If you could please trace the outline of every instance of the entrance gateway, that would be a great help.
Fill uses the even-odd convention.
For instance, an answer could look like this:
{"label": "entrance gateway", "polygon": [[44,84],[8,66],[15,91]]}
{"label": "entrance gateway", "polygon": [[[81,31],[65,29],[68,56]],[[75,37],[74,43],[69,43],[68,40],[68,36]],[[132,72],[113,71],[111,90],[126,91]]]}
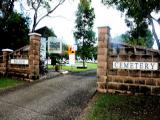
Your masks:
{"label": "entrance gateway", "polygon": [[152,49],[145,48],[140,46],[134,46],[123,43],[115,43],[111,41],[110,36],[110,29],[107,25],[106,27],[99,27],[98,30],[98,53],[97,58],[98,62],[97,69],[97,91],[104,93],[108,92],[133,93],[138,93],[158,95],[160,94],[160,51]]}

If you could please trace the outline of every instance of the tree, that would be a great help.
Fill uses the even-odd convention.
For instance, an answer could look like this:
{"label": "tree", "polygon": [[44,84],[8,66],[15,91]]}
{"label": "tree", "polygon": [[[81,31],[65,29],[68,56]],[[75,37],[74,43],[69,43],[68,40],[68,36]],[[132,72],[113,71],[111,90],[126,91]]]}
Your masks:
{"label": "tree", "polygon": [[17,0],[1,0],[0,3],[0,9],[1,13],[3,16],[4,17],[9,17],[9,15],[13,12],[14,4],[14,2]]}
{"label": "tree", "polygon": [[91,53],[91,49],[93,46],[95,42],[95,32],[91,29],[93,29],[94,21],[95,17],[94,10],[91,6],[91,2],[87,0],[80,0],[80,2],[78,6],[78,11],[76,13],[76,17],[77,17],[75,21],[76,23],[75,28],[76,30],[74,32],[74,36],[76,40],[77,48],[78,46],[77,55],[78,53],[81,58],[82,58],[83,62],[83,67],[85,67],[85,59],[88,58]]}
{"label": "tree", "polygon": [[125,34],[122,34],[121,38],[122,36],[122,41],[129,44],[134,45],[138,45],[143,46],[148,48],[152,48],[153,44],[153,40],[151,39],[153,39],[152,34],[149,30],[147,34],[149,34],[145,37],[140,37],[137,39],[133,38],[130,34],[130,32],[126,32]]}
{"label": "tree", "polygon": [[154,41],[153,43],[153,38],[152,34],[150,30],[148,30],[148,27],[145,22],[141,24],[140,23],[138,27],[133,28],[133,26],[131,27],[132,29],[124,34],[122,36],[122,41],[126,43],[128,43],[134,45],[138,45],[143,46],[148,48],[152,48]]}
{"label": "tree", "polygon": [[[27,0],[27,4],[29,8],[28,12],[29,11],[33,11],[34,12],[33,19],[32,17],[33,24],[31,30],[33,32],[34,32],[37,26],[45,17],[49,17],[50,14],[54,12],[57,8],[65,2],[65,0]],[[23,0],[19,0],[21,1],[21,7],[24,7],[21,9],[25,10],[24,5],[23,6],[24,2]]]}
{"label": "tree", "polygon": [[4,1],[0,1],[0,9],[1,13],[0,20],[0,32],[1,38],[4,38],[3,42],[0,46],[1,49],[6,48],[16,49],[25,46],[27,44],[28,44],[29,39],[28,35],[29,31],[29,18],[24,16],[23,15],[16,12],[14,12],[14,0],[2,0]]}
{"label": "tree", "polygon": [[98,47],[97,46],[93,46],[91,49],[92,53],[90,57],[91,60],[97,60],[97,53],[98,49],[97,51]]}
{"label": "tree", "polygon": [[7,44],[3,44],[3,47],[15,49],[17,49],[26,45],[29,43],[29,38],[28,34],[29,32],[29,28],[28,19],[30,18],[25,17],[18,13],[12,13],[8,19],[7,19],[4,27],[5,29],[4,33],[5,37],[3,38],[5,38],[4,43],[5,43]]}
{"label": "tree", "polygon": [[152,27],[152,32],[157,44],[159,51],[160,49],[160,40],[159,40],[155,30],[155,27],[153,21],[156,21],[160,26],[160,18],[158,19],[154,18],[152,15],[153,11],[154,12],[158,13],[160,10],[160,1],[158,0],[102,0],[102,3],[106,5],[112,6],[116,6],[117,9],[124,13],[125,13],[126,17],[126,19],[128,19],[132,18],[134,23],[137,25],[137,29],[140,23],[144,22],[148,25],[151,25]]}

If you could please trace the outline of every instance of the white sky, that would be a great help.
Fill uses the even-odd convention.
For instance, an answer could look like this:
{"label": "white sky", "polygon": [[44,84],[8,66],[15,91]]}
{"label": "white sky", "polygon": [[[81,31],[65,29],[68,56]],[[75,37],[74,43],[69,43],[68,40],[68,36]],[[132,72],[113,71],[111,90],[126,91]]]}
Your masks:
{"label": "white sky", "polygon": [[[44,19],[38,24],[37,29],[41,27],[46,26],[53,29],[58,38],[65,40],[67,44],[74,44],[74,39],[73,34],[75,23],[76,16],[75,16],[77,9],[78,2],[76,2],[80,0],[67,0],[53,12],[51,16],[54,16],[52,17],[48,17]],[[96,37],[97,35],[98,27],[105,26],[109,26],[111,29],[111,36],[112,38],[123,33],[128,29],[124,21],[124,15],[120,14],[122,13],[118,11],[117,10],[110,7],[111,8],[108,8],[101,3],[101,0],[92,0],[92,7],[94,8],[95,16],[96,17],[94,23],[94,30],[96,33]],[[153,48],[157,48],[155,44]]]}
{"label": "white sky", "polygon": [[[62,6],[58,6],[60,7],[53,13],[53,16],[57,16],[55,17],[45,18],[44,20],[40,22],[40,24],[36,27],[39,28],[44,26],[48,26],[49,28],[53,28],[54,31],[56,35],[60,38],[62,38],[67,41],[67,43],[73,44],[74,42],[73,34],[75,23],[76,16],[75,18],[75,16],[77,8],[78,3],[74,1],[74,2],[71,0],[67,0]],[[127,28],[124,22],[124,20],[121,16],[121,13],[117,11],[112,8],[108,8],[102,4],[101,5],[100,0],[92,0],[92,6],[94,9],[95,15],[96,17],[94,23],[94,30],[97,34],[97,27],[104,26],[109,26],[111,29],[111,36],[113,37],[120,34],[125,32]]]}

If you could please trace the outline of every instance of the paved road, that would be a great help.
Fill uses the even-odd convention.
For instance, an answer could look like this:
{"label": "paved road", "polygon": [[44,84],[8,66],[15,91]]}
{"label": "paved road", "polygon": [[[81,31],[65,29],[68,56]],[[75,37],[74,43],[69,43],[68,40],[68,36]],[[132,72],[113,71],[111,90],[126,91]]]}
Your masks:
{"label": "paved road", "polygon": [[52,79],[46,80],[37,83],[14,91],[3,94],[0,95],[0,120],[75,120],[75,119],[86,105],[89,99],[94,93],[96,89],[96,71],[92,72],[77,74],[73,74],[63,75]]}

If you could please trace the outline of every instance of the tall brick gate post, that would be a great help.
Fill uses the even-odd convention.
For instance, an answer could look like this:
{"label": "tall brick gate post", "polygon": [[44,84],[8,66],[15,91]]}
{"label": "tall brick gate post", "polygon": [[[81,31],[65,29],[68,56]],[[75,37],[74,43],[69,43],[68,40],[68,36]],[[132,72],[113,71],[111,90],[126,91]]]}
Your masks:
{"label": "tall brick gate post", "polygon": [[8,56],[9,58],[9,53],[13,52],[13,50],[9,49],[2,49],[3,55],[3,75],[7,75],[8,67],[8,61],[9,63],[8,59],[9,60]]}
{"label": "tall brick gate post", "polygon": [[107,25],[107,27],[99,27],[98,30],[98,53],[97,58],[98,62],[97,67],[97,91],[105,93],[107,92],[107,63],[108,47],[108,43],[110,35],[110,29]]}
{"label": "tall brick gate post", "polygon": [[40,74],[39,71],[39,67],[40,53],[40,41],[41,35],[37,33],[31,33],[29,34],[30,38],[29,53],[29,67],[30,73],[29,78],[32,79],[38,79]]}

